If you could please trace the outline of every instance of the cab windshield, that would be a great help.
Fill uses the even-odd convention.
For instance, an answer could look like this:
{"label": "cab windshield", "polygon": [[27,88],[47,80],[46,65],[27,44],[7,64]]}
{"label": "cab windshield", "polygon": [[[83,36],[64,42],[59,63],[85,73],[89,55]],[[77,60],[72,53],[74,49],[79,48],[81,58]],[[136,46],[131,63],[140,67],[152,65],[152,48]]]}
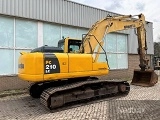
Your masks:
{"label": "cab windshield", "polygon": [[[79,51],[81,44],[81,40],[69,39],[68,42],[68,50],[69,54],[71,52]],[[64,41],[66,40],[60,40],[58,43],[58,47],[64,50]]]}

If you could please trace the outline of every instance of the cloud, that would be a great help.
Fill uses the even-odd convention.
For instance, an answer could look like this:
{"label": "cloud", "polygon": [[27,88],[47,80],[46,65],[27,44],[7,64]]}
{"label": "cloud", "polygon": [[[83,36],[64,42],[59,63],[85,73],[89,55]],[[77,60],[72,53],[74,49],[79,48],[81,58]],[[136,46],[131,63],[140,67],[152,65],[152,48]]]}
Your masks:
{"label": "cloud", "polygon": [[160,22],[160,19],[153,19],[153,22]]}
{"label": "cloud", "polygon": [[160,1],[158,0],[141,0],[71,0],[74,1],[87,5],[102,9],[113,12],[126,15],[133,14],[131,15],[136,15],[142,13],[145,15],[146,19],[146,21],[153,22],[153,28],[154,37],[153,35],[154,41],[157,41],[157,37],[160,33],[160,5]]}
{"label": "cloud", "polygon": [[105,8],[107,10],[112,10],[114,8],[115,9],[122,8],[123,7],[121,3],[121,0],[116,1],[118,0],[112,0],[109,5],[108,3]]}
{"label": "cloud", "polygon": [[144,3],[137,3],[136,8],[136,9],[140,11],[144,11],[145,5]]}

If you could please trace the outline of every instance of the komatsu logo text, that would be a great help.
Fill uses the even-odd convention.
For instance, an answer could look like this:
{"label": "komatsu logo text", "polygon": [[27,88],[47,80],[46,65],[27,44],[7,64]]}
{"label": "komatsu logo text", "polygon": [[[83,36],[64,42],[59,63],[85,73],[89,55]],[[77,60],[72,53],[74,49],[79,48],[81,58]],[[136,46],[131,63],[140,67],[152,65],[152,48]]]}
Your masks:
{"label": "komatsu logo text", "polygon": [[124,26],[124,29],[135,28],[136,27],[133,23],[132,25],[128,25]]}
{"label": "komatsu logo text", "polygon": [[24,64],[20,63],[22,64],[18,64],[18,68],[23,69],[24,69]]}

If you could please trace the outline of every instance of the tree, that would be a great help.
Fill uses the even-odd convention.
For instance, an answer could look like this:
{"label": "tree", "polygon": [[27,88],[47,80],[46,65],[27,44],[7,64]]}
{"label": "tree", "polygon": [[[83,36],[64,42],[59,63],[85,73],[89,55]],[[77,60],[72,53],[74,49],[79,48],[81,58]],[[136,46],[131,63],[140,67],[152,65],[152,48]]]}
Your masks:
{"label": "tree", "polygon": [[154,56],[159,56],[160,58],[160,42],[154,42]]}

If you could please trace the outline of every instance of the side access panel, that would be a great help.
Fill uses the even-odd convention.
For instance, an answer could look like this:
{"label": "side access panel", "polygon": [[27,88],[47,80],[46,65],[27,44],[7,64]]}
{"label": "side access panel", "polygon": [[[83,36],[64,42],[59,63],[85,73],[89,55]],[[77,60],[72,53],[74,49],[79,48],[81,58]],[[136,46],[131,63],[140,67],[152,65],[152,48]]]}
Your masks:
{"label": "side access panel", "polygon": [[75,72],[79,72],[92,71],[92,58],[91,54],[80,54],[70,53],[68,54],[69,58],[69,73]]}

